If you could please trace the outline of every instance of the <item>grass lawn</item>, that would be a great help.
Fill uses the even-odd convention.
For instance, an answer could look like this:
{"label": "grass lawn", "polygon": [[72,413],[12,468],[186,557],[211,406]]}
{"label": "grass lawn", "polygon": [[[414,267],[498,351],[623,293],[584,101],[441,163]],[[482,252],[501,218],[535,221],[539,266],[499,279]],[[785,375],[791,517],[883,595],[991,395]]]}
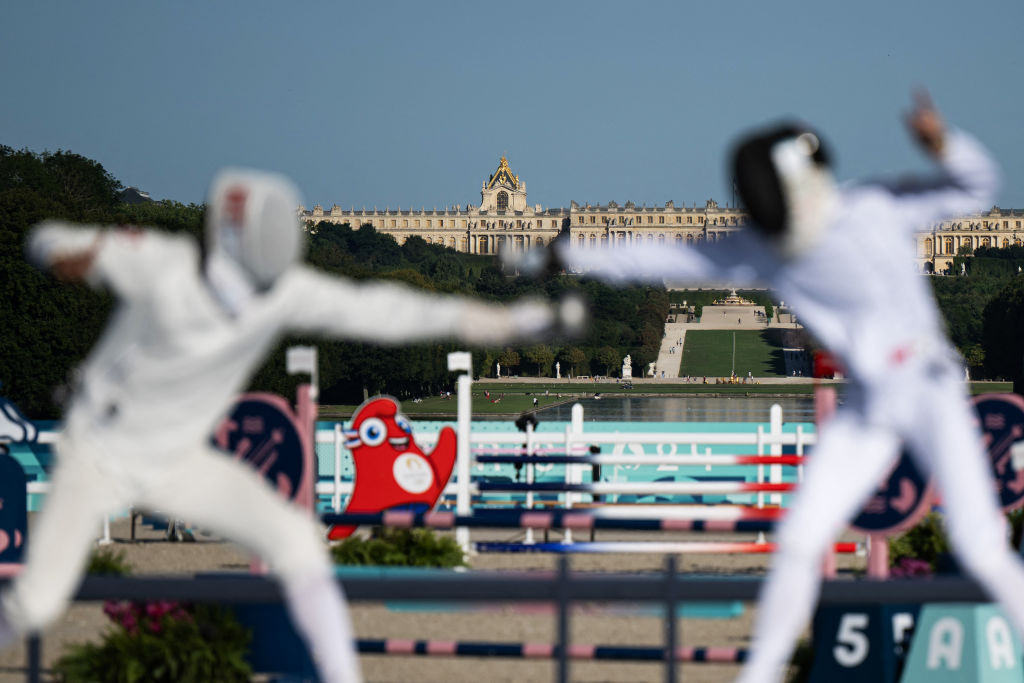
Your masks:
{"label": "grass lawn", "polygon": [[[755,377],[785,376],[785,367],[782,348],[772,341],[769,331],[749,330],[701,330],[687,332],[684,344],[680,374],[698,377],[729,377],[734,367],[737,376],[745,376],[751,371]],[[735,337],[735,366],[733,362],[733,341]]]}

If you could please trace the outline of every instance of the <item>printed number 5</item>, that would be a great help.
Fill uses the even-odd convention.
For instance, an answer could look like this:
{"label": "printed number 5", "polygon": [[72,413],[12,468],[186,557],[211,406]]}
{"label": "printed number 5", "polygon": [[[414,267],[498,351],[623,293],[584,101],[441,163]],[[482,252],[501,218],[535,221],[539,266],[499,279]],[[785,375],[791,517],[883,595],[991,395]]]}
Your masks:
{"label": "printed number 5", "polygon": [[838,643],[833,649],[834,659],[843,667],[854,667],[859,665],[866,659],[869,649],[869,642],[867,636],[862,632],[868,625],[868,615],[861,613],[843,614],[836,638]]}

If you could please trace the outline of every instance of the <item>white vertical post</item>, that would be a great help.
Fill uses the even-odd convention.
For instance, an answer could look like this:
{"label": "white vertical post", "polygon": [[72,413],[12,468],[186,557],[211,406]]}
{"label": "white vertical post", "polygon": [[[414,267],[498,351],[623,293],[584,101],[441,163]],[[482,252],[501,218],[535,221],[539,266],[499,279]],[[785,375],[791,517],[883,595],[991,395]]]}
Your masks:
{"label": "white vertical post", "polygon": [[105,515],[103,519],[103,535],[98,541],[98,545],[104,545],[111,544],[112,542],[110,527],[110,515]]}
{"label": "white vertical post", "polygon": [[[456,511],[458,515],[471,515],[470,479],[471,459],[470,445],[471,431],[471,391],[472,379],[468,374],[459,376],[457,382],[457,402],[458,406],[457,429],[457,500]],[[465,552],[470,552],[470,531],[468,527],[458,527],[456,531],[456,540]]]}
{"label": "white vertical post", "polygon": [[[583,427],[583,408],[581,404],[575,403],[571,409],[571,418],[570,431],[574,444],[577,440],[582,441]],[[578,483],[581,479],[581,468],[584,466],[574,465],[566,465],[567,480],[571,483]],[[571,529],[565,529],[563,539],[563,543],[572,543],[573,541]],[[571,509],[574,496],[573,492],[566,492],[566,508]],[[567,455],[571,455],[575,452],[569,452],[567,447]]]}
{"label": "white vertical post", "polygon": [[[471,395],[472,377],[468,373],[472,372],[471,355],[467,352],[453,352],[448,354],[448,369],[453,372],[464,371],[468,374],[460,374],[457,379],[457,423],[456,427],[457,439],[456,462],[457,486],[456,511],[457,515],[471,515],[470,479],[471,459],[470,441],[471,435]],[[457,527],[456,532],[456,541],[467,554],[470,550],[470,531],[468,527]]]}
{"label": "white vertical post", "polygon": [[[763,425],[758,423],[756,433],[756,455],[764,455],[764,434]],[[764,465],[758,464],[756,471],[756,480],[759,484],[764,482]],[[756,499],[756,508],[764,508],[764,492],[758,492]]]}
{"label": "white vertical post", "polygon": [[[764,432],[763,425],[757,424],[756,455],[764,455]],[[758,483],[764,483],[764,465],[758,464],[756,478]],[[764,507],[764,492],[758,492],[756,499],[756,506],[759,510]],[[764,531],[759,531],[756,537],[756,543],[764,543],[766,540]]]}
{"label": "white vertical post", "polygon": [[[782,407],[778,404],[773,404],[770,409],[770,433],[774,438],[770,446],[770,455],[779,456],[782,454],[782,445],[781,443],[783,415]],[[771,465],[769,468],[769,481],[772,483],[782,483],[782,465]],[[772,493],[769,498],[770,502],[775,505],[781,505],[782,499],[782,493]]]}
{"label": "white vertical post", "polygon": [[[526,444],[525,455],[529,457],[534,454],[534,437],[533,424],[528,422],[526,426]],[[526,465],[526,482],[531,485],[534,481],[534,464],[528,459]],[[532,544],[535,542],[534,535],[534,528],[528,527],[525,534],[524,544]],[[532,490],[526,492],[526,508],[532,510],[534,506],[534,495]]]}
{"label": "white vertical post", "polygon": [[[800,456],[804,456],[804,433],[801,425],[798,425],[796,432],[796,455]],[[797,477],[798,483],[803,483],[804,468],[802,463],[797,466]]]}
{"label": "white vertical post", "polygon": [[339,513],[341,509],[341,487],[342,441],[342,429],[341,424],[336,423],[334,427],[334,489],[332,497],[332,506],[335,512]]}

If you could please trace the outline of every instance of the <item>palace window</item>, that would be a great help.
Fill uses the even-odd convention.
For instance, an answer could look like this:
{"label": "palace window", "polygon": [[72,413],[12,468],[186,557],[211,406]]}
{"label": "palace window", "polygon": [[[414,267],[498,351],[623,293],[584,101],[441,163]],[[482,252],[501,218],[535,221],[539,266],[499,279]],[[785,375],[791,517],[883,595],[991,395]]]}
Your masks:
{"label": "palace window", "polygon": [[591,215],[590,218],[590,222],[591,224],[595,224],[596,222],[596,217],[595,215]]}
{"label": "palace window", "polygon": [[409,227],[408,223],[408,219],[403,219],[402,223],[402,227],[404,228],[408,228]]}
{"label": "palace window", "polygon": [[578,236],[578,244],[581,248],[585,246],[585,236],[581,234],[581,235]]}
{"label": "palace window", "polygon": [[693,222],[693,217],[691,216],[687,216],[687,224],[692,224]]}
{"label": "palace window", "polygon": [[651,215],[647,216],[647,222],[648,224],[652,224],[653,222],[653,216],[649,216]]}
{"label": "palace window", "polygon": [[664,224],[665,222],[665,217],[663,216],[659,216],[659,224]]}
{"label": "palace window", "polygon": [[502,191],[497,194],[497,209],[500,211],[507,210],[509,203],[509,197],[507,192]]}
{"label": "palace window", "polygon": [[1005,237],[1002,241],[1002,246],[1003,248],[1007,248],[1011,245],[1009,245],[1009,240],[1006,238]]}
{"label": "palace window", "polygon": [[581,214],[578,218],[578,222],[579,224],[583,224],[584,222],[584,218]]}
{"label": "palace window", "polygon": [[944,247],[944,252],[951,255],[955,253],[954,246],[954,241],[952,237],[946,237],[944,241],[945,249]]}
{"label": "palace window", "polygon": [[[432,220],[428,219],[426,221],[426,227],[429,228],[433,227],[432,224]],[[418,220],[417,223],[418,225]]]}
{"label": "palace window", "polygon": [[677,216],[679,215],[675,216],[675,222],[676,224],[680,224],[681,222],[681,216]]}
{"label": "palace window", "polygon": [[414,222],[414,227],[420,228],[420,220],[418,219],[417,218]]}
{"label": "palace window", "polygon": [[593,247],[597,245],[597,239],[596,235],[592,234],[589,237],[589,245]]}
{"label": "palace window", "polygon": [[987,247],[991,246],[989,237],[985,237],[983,238],[982,239],[982,244],[981,246]]}
{"label": "palace window", "polygon": [[393,228],[397,227],[396,219],[391,219],[391,227]]}

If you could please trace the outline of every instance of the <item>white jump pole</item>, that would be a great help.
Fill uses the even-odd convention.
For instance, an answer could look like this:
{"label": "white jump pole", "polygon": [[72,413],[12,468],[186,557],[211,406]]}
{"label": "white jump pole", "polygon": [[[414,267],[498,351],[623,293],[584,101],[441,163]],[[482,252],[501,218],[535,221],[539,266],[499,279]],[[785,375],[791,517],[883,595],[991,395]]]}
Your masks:
{"label": "white jump pole", "polygon": [[336,423],[334,427],[334,492],[332,498],[332,506],[335,512],[340,512],[341,508],[341,479],[342,457],[342,427],[340,423]]}
{"label": "white jump pole", "polygon": [[[782,434],[783,420],[783,412],[782,407],[778,404],[773,404],[770,408],[770,436],[777,437]],[[769,466],[769,483],[782,483],[782,466],[777,464]],[[778,439],[776,438],[771,441],[768,454],[777,456],[782,454],[782,446]],[[776,505],[781,505],[782,501],[782,494],[774,493],[769,496],[770,503]]]}
{"label": "white jump pole", "polygon": [[[567,453],[571,453],[568,441],[570,434],[573,442],[582,442],[583,428],[583,417],[584,413],[583,406],[579,403],[575,403],[571,409],[571,418],[570,429],[567,433]],[[566,473],[570,483],[582,483],[582,465],[566,465]],[[565,493],[566,509],[571,509],[575,494],[570,492]],[[572,529],[566,529],[564,532],[563,543],[573,543]]]}
{"label": "white jump pole", "polygon": [[[527,456],[533,455],[535,446],[534,441],[534,437],[533,424],[529,422],[526,425],[526,450]],[[526,471],[526,479],[527,483],[531,484],[535,481],[534,465],[528,462],[525,467]],[[527,528],[525,534],[524,543],[532,545],[535,541],[533,528]],[[534,492],[528,491],[526,495],[526,505],[527,509],[532,509],[534,505]]]}
{"label": "white jump pole", "polygon": [[[471,405],[472,369],[471,354],[467,352],[453,352],[448,354],[448,370],[454,372],[464,371],[457,377],[457,432],[456,468],[457,484],[456,511],[458,515],[471,515],[470,474],[472,457],[470,449],[472,409]],[[456,540],[466,554],[471,548],[469,527],[457,527],[456,532]]]}

